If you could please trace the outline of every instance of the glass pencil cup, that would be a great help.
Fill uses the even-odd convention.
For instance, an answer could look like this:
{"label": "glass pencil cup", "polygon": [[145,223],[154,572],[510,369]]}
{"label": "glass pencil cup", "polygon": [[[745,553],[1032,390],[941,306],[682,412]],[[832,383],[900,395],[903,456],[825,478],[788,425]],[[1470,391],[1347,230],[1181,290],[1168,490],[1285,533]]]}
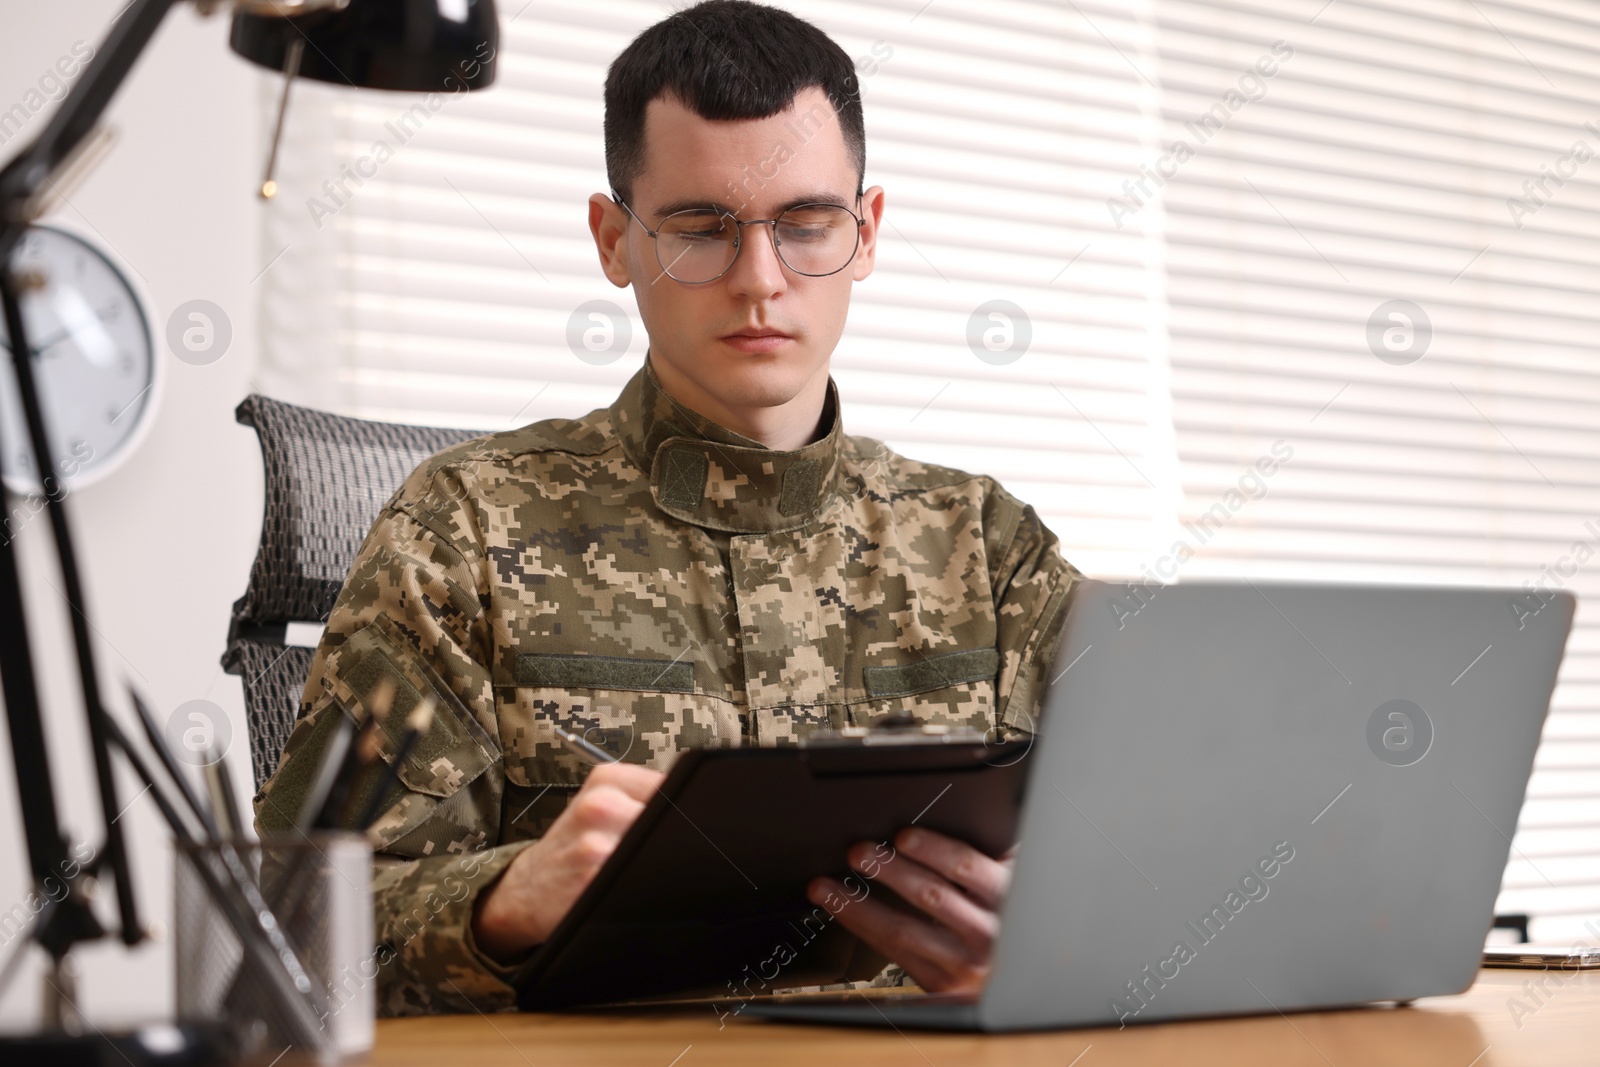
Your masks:
{"label": "glass pencil cup", "polygon": [[235,1061],[268,1063],[291,1048],[325,1064],[368,1053],[373,1043],[377,969],[371,908],[372,850],[364,835],[341,831],[318,831],[303,835],[269,836],[261,842],[176,844],[174,912],[176,1011],[179,1022],[221,1025],[236,1043]]}

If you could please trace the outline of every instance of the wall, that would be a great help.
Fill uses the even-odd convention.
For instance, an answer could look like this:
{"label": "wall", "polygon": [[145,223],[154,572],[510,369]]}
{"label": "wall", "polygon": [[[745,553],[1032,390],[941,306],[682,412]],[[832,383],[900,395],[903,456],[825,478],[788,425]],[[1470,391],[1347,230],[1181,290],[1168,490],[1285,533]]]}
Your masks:
{"label": "wall", "polygon": [[[128,723],[123,680],[137,683],[163,719],[188,699],[211,699],[229,714],[233,739],[229,762],[244,795],[250,781],[239,680],[222,673],[219,664],[231,601],[242,592],[260,523],[260,465],[253,434],[233,421],[232,407],[249,392],[256,360],[253,280],[263,267],[256,199],[264,76],[226,49],[227,17],[200,18],[187,4],[176,7],[123,87],[108,115],[118,137],[112,153],[58,214],[94,232],[146,281],[157,350],[169,374],[152,433],[121,470],[68,500],[98,644],[102,683],[117,717]],[[68,655],[68,619],[43,520],[25,526],[19,539],[57,786],[73,839],[100,843],[81,714]],[[97,46],[126,0],[55,0],[40,4],[9,3],[0,18],[0,111],[18,103],[78,40]],[[96,1022],[157,1017],[170,1008],[170,941],[127,951],[112,942],[80,952],[80,1000]],[[152,803],[122,774],[121,795],[145,921],[171,925],[171,855]],[[221,305],[232,323],[233,343],[221,359],[204,367],[178,361],[164,345],[165,324],[174,307],[198,297]],[[7,738],[0,735],[0,913],[26,900],[24,848]],[[0,1001],[0,1027],[17,1028],[36,1018],[40,969],[36,959]],[[43,109],[0,148],[6,160],[45,125]]]}

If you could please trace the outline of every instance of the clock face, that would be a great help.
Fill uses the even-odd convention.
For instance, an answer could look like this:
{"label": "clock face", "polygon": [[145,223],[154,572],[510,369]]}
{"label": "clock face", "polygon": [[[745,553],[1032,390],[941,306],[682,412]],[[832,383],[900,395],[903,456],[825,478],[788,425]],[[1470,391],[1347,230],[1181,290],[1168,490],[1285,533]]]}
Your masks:
{"label": "clock face", "polygon": [[[47,225],[29,229],[12,256],[13,273],[25,281],[20,297],[22,317],[33,359],[34,378],[51,444],[47,489],[54,489],[56,480],[75,489],[103,475],[131,449],[154,413],[158,368],[144,305],[129,280],[103,253],[75,234]],[[16,386],[11,340],[0,316],[0,467],[7,485],[18,492],[39,492],[40,483]]]}

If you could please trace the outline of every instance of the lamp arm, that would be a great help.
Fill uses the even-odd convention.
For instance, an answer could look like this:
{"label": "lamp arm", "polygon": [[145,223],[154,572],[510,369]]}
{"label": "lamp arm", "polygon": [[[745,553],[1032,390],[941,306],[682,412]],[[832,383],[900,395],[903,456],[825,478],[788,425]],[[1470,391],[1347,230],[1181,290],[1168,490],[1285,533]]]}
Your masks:
{"label": "lamp arm", "polygon": [[[109,867],[115,880],[122,941],[132,946],[143,939],[119,814],[85,601],[59,479],[52,477],[49,438],[37,392],[16,277],[9,270],[11,256],[36,213],[39,197],[54,186],[53,176],[83,143],[176,0],[136,0],[117,20],[81,78],[67,94],[43,131],[0,171],[0,293],[29,444],[45,500],[71,620],[77,666],[94,764],[106,843],[97,861]],[[14,647],[0,662],[32,872],[37,880],[64,876],[64,847],[44,751],[42,721],[27,638],[26,610],[16,576],[14,545],[9,537],[0,554],[0,621]],[[34,938],[58,959],[78,941],[99,937],[103,932],[77,893],[67,897],[78,904],[56,910],[48,929],[36,929]]]}
{"label": "lamp arm", "polygon": [[113,24],[103,42],[50,119],[43,131],[0,171],[0,263],[6,263],[30,218],[29,208],[52,183],[52,176],[90,134],[166,15],[179,0],[135,0]]}

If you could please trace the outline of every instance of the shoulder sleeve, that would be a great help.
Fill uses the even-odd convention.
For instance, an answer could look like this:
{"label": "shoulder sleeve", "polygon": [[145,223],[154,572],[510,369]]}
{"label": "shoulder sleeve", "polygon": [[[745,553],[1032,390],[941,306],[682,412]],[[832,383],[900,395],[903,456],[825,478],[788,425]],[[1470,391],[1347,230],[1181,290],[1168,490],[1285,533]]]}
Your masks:
{"label": "shoulder sleeve", "polygon": [[1083,575],[1062,557],[1056,535],[1040,520],[1035,510],[995,483],[985,507],[986,536],[991,542],[991,586],[994,591],[1000,666],[996,692],[998,724],[1027,734],[1035,732],[1042,698],[1065,613],[1068,591]]}
{"label": "shoulder sleeve", "polygon": [[[497,847],[504,785],[490,665],[494,642],[480,597],[487,591],[472,506],[453,472],[424,467],[410,478],[376,520],[352,564],[311,665],[296,725],[277,771],[256,799],[256,827],[263,834],[289,831],[333,730],[341,717],[362,723],[379,702],[390,712],[377,740],[384,761],[393,763],[401,722],[419,700],[432,701],[432,724],[396,772],[400,785],[374,825],[375,863],[373,894],[378,1011],[387,1015],[510,1007],[514,999],[509,972],[484,956],[471,941],[470,922],[478,890],[492,882],[526,842]],[[355,796],[370,795],[382,775],[378,766],[354,783]]]}

